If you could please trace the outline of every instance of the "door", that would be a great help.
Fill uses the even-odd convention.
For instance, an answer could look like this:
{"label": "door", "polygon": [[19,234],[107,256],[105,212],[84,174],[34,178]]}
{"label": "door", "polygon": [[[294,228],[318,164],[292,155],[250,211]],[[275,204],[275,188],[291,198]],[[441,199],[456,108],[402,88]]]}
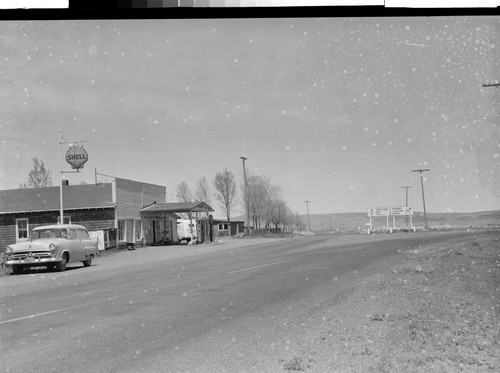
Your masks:
{"label": "door", "polygon": [[81,243],[83,249],[81,253],[82,257],[80,261],[86,260],[89,256],[96,253],[96,240],[90,237],[89,233],[85,230],[83,229],[77,229],[77,233]]}
{"label": "door", "polygon": [[134,220],[130,219],[127,219],[126,222],[126,230],[125,228],[126,235],[126,239],[125,237],[126,242],[133,243],[135,242],[134,233]]}
{"label": "door", "polygon": [[81,241],[79,238],[75,229],[68,229],[68,234],[67,236],[68,240],[66,244],[65,243],[65,248],[69,253],[70,258],[69,262],[78,262],[84,260],[84,249]]}

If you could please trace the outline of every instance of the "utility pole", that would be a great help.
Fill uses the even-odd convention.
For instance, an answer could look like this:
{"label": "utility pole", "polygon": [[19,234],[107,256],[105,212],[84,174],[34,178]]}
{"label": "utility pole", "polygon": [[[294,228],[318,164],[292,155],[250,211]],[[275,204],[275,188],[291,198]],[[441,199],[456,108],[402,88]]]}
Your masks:
{"label": "utility pole", "polygon": [[247,181],[246,174],[245,161],[248,159],[245,157],[240,157],[240,159],[242,159],[243,164],[244,184],[245,204],[246,214],[247,230],[247,234],[250,234],[250,228],[249,209],[248,193],[247,188]]}
{"label": "utility pole", "polygon": [[500,83],[483,83],[482,86],[485,87],[495,87],[500,88]]}
{"label": "utility pole", "polygon": [[419,169],[415,170],[412,170],[412,172],[416,172],[420,173],[421,182],[422,196],[423,201],[424,217],[424,230],[428,230],[426,214],[426,209],[424,192],[423,177],[423,172],[430,171],[429,169]]}
{"label": "utility pole", "polygon": [[308,225],[310,233],[311,231],[310,219],[309,214],[309,203],[312,201],[303,201],[306,203],[307,209]]}
{"label": "utility pole", "polygon": [[[408,207],[408,189],[413,187],[411,186],[401,186],[401,188],[405,188],[406,190],[406,198],[405,207]],[[408,215],[405,215],[406,227],[407,229],[408,227]]]}

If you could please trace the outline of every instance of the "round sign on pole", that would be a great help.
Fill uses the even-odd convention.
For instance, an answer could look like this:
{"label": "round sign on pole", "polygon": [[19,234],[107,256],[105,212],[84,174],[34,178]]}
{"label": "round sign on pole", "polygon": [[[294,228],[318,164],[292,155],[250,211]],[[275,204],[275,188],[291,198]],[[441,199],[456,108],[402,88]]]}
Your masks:
{"label": "round sign on pole", "polygon": [[88,158],[88,154],[86,150],[81,146],[79,145],[75,145],[77,146],[71,146],[69,147],[67,152],[66,153],[66,161],[71,165],[73,169],[77,169],[78,170],[83,167],[83,165],[87,162]]}

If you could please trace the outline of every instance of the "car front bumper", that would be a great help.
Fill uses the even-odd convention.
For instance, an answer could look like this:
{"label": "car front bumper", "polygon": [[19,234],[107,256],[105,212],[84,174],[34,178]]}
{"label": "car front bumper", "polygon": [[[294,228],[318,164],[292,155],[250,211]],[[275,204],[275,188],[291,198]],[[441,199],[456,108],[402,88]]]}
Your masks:
{"label": "car front bumper", "polygon": [[29,266],[37,266],[55,264],[61,261],[61,258],[56,257],[52,256],[50,252],[40,254],[35,254],[31,255],[27,254],[20,255],[15,253],[7,257],[4,264],[8,266],[16,265]]}

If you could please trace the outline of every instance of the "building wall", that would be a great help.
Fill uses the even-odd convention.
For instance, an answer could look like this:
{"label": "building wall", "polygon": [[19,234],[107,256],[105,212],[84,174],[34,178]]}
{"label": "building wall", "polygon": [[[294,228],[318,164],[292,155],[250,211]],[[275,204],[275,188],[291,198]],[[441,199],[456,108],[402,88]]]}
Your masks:
{"label": "building wall", "polygon": [[117,211],[118,219],[141,219],[140,211],[144,206],[152,204],[154,202],[165,202],[166,188],[163,186],[139,182],[117,178],[115,179],[116,187],[116,193]]}
{"label": "building wall", "polygon": [[[0,216],[0,252],[4,251],[6,246],[16,242],[16,219],[28,218],[29,232],[36,227],[42,225],[57,224],[59,216],[59,211],[49,211],[45,212],[21,213],[4,214]],[[65,211],[64,217],[70,216],[72,224],[80,224],[84,226],[90,231],[105,230],[105,229],[114,228],[114,208],[104,208],[106,209],[76,210]]]}
{"label": "building wall", "polygon": [[244,233],[244,222],[238,221],[231,221],[229,227],[228,225],[228,229],[219,229],[219,225],[225,226],[226,225],[227,227],[227,221],[221,220],[215,220],[214,218],[213,225],[213,230],[215,237],[232,236],[240,233]]}

